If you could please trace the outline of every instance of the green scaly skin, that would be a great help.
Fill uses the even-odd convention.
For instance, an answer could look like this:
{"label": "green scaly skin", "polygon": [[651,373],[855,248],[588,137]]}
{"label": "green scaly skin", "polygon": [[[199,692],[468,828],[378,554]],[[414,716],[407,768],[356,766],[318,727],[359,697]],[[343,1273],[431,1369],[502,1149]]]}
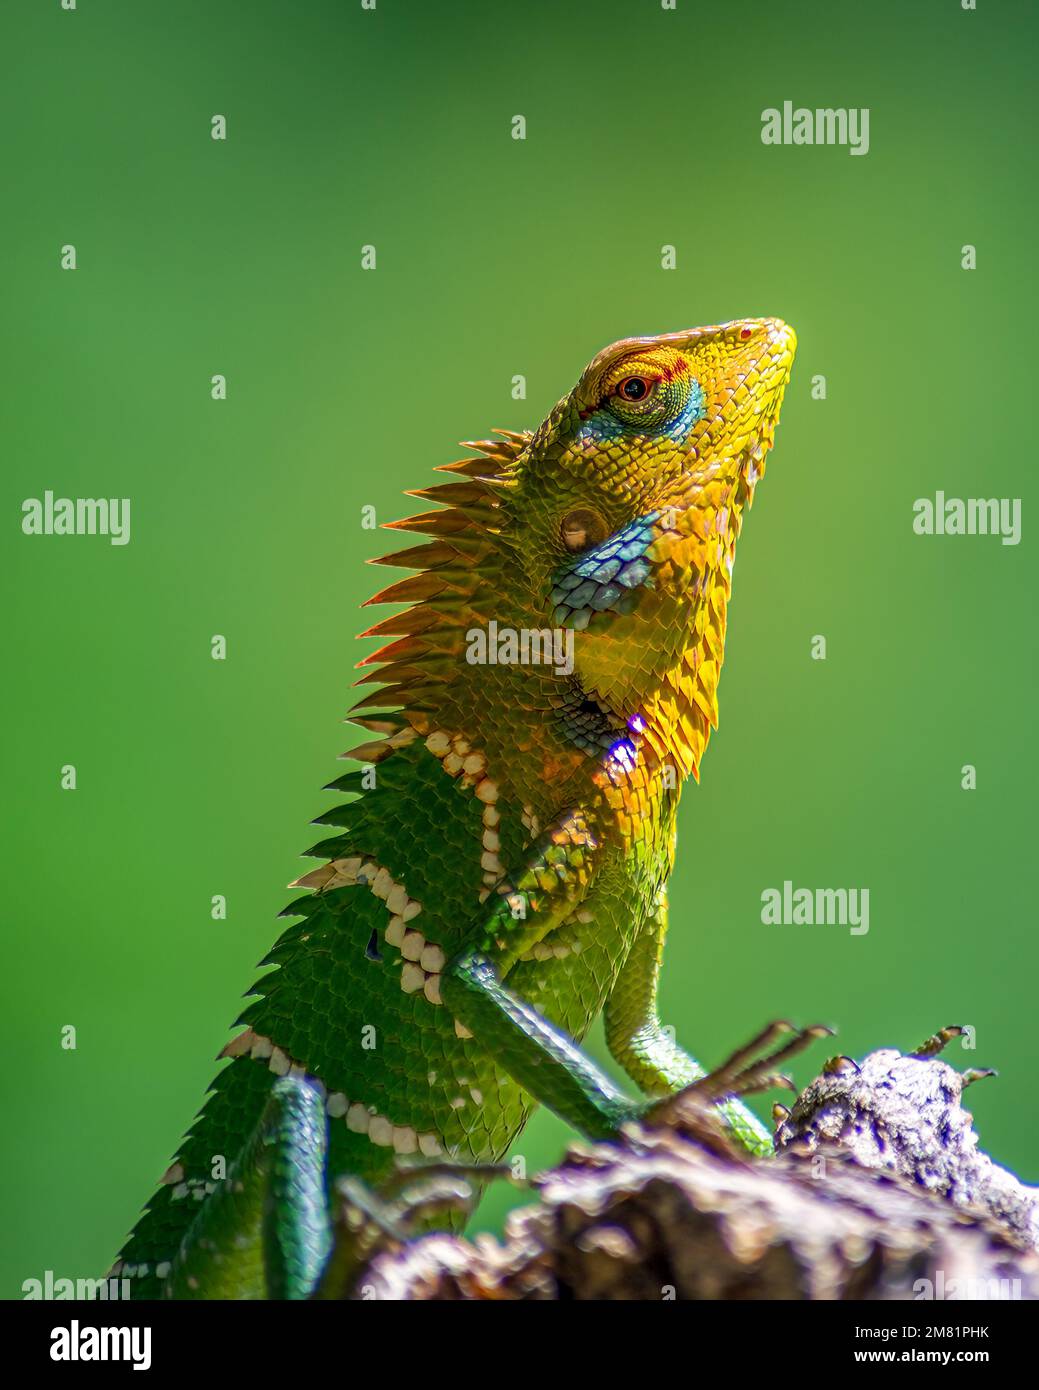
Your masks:
{"label": "green scaly skin", "polygon": [[[658,1023],[656,1001],[680,787],[698,768],[716,713],[735,542],[771,445],[796,341],[786,324],[770,318],[617,343],[599,354],[535,433],[474,444],[478,456],[445,467],[453,480],[417,494],[441,505],[395,526],[433,540],[379,561],[416,571],[371,601],[409,605],[368,631],[392,640],[368,662],[375,687],[351,716],[378,737],[351,753],[363,766],[330,786],[356,796],[318,819],[334,833],[311,851],[322,865],[297,882],[309,891],[282,914],[294,919],[272,951],[204,1108],[119,1258],[136,1297],[305,1297],[313,1292],[330,1247],[331,1184],[349,1174],[377,1193],[403,1155],[490,1163],[504,1156],[537,1103],[546,1104],[588,1138],[607,1139],[648,1105],[621,1092],[577,1046],[603,1010],[609,1050],[647,1097],[662,1097],[704,1074]],[[555,629],[573,634],[573,669],[479,648],[493,621],[501,633]],[[770,1153],[769,1133],[736,1099],[719,1107],[732,1132],[754,1153]]]}

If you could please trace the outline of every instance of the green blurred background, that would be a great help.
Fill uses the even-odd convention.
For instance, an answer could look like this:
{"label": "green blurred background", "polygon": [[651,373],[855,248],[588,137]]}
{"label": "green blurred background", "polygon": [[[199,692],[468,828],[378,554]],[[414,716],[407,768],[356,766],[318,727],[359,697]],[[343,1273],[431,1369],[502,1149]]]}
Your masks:
{"label": "green blurred background", "polygon": [[[741,544],[718,734],[684,802],[661,1014],[710,1063],[775,1015],[839,1025],[841,1051],[911,1045],[947,1021],[975,1026],[978,1049],[949,1059],[1002,1072],[970,1094],[984,1145],[1030,1180],[1039,1179],[1033,885],[1035,629],[1030,347],[1019,339],[1034,313],[1033,10],[1023,4],[751,4],[602,0],[598,3],[360,0],[78,0],[7,0],[2,23],[6,147],[3,544],[7,616],[4,945],[0,1294],[17,1297],[24,1278],[102,1273],[198,1106],[241,992],[277,931],[274,920],[343,747],[363,599],[388,578],[363,564],[393,541],[359,525],[364,504],[393,520],[461,439],[538,422],[595,351],[614,338],[770,313],[796,325],[801,345],[774,455]],[[132,543],[22,536],[21,502],[49,488],[59,495],[131,497]],[[1023,497],[1023,543],[914,536],[911,504],[935,493]],[[871,152],[762,146],[759,113],[787,99],[798,105],[871,108]],[[870,888],[870,932],[760,924],[760,893],[783,883]],[[517,1145],[533,1170],[559,1157],[566,1127],[542,1113]],[[497,1191],[477,1221],[496,1229],[513,1194]],[[818,1047],[794,1071],[806,1081],[827,1051]],[[960,270],[960,246],[978,246],[978,270]],[[227,374],[228,400],[210,399],[212,374]],[[228,921],[210,920],[214,893],[227,894]],[[978,766],[977,791],[959,789],[963,764]],[[678,270],[660,270],[662,244],[677,246]],[[59,789],[64,763],[76,764],[78,790]],[[65,243],[77,246],[76,272],[58,269]],[[377,246],[378,270],[360,270],[364,243]],[[214,633],[228,637],[228,660],[210,659]],[[828,639],[827,661],[809,659],[813,634]],[[214,113],[227,116],[227,141],[209,138]],[[511,399],[512,375],[527,376],[529,399]],[[527,117],[526,142],[509,137],[514,114]],[[64,1024],[79,1030],[75,1052],[59,1046]],[[828,399],[811,400],[813,375],[826,375]]]}

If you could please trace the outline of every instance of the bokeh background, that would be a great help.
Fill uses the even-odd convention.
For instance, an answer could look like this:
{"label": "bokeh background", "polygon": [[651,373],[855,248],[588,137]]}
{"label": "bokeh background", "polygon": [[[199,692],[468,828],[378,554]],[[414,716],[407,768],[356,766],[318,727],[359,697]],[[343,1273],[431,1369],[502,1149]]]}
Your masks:
{"label": "bokeh background", "polygon": [[[976,1027],[978,1048],[950,1059],[1001,1071],[970,1094],[984,1146],[1031,1181],[1039,1179],[1034,893],[1036,558],[1031,535],[1035,188],[1032,6],[886,1],[851,6],[642,0],[383,0],[369,13],[355,0],[78,0],[8,0],[3,15],[5,161],[2,528],[6,627],[0,1232],[0,1294],[18,1297],[24,1278],[103,1272],[197,1108],[242,992],[267,948],[343,747],[363,601],[386,577],[364,565],[393,541],[360,525],[363,505],[390,521],[462,439],[537,422],[599,348],[614,338],[770,313],[796,325],[801,347],[774,454],[741,543],[717,736],[684,802],[661,1010],[688,1048],[712,1063],[774,1015],[838,1025],[842,1052],[911,1045],[947,1021]],[[911,504],[936,492],[1023,498],[1023,543],[914,536]],[[22,500],[55,494],[132,498],[132,543],[22,536]],[[870,888],[871,931],[761,925],[760,893],[783,883]],[[871,109],[871,151],[761,145],[762,108],[798,105]],[[542,1113],[517,1145],[533,1170],[559,1157],[568,1131]],[[514,1193],[492,1192],[475,1223],[495,1230]],[[818,1047],[794,1072],[806,1081],[827,1051]],[[210,920],[212,894],[227,894],[228,920]],[[228,400],[210,399],[212,374],[227,375]],[[79,268],[59,270],[59,247],[72,243]],[[64,763],[76,764],[78,790],[59,789]],[[962,244],[977,245],[977,270],[960,269]],[[377,271],[359,268],[364,243],[377,246]],[[210,659],[214,633],[227,636],[228,660]],[[662,244],[677,247],[677,270],[660,269]],[[977,791],[959,788],[966,763],[977,765]],[[209,138],[216,113],[227,117],[227,141]],[[815,634],[828,641],[826,662],[809,659]],[[827,400],[810,398],[813,375],[826,375]],[[515,373],[528,378],[527,401],[510,396]],[[510,138],[513,115],[527,117],[527,140]],[[76,1051],[59,1046],[65,1024],[78,1030]]]}

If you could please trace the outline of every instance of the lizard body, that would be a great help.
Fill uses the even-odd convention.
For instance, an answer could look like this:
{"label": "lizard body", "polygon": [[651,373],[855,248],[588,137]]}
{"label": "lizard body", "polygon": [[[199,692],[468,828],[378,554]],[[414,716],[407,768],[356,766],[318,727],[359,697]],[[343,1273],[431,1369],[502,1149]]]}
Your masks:
{"label": "lizard body", "polygon": [[[536,431],[475,444],[476,456],[444,467],[452,481],[417,493],[438,507],[392,526],[432,539],[377,562],[414,571],[370,601],[408,605],[364,634],[389,638],[361,682],[374,684],[351,716],[375,737],[349,754],[363,766],[330,785],[357,797],[317,818],[332,833],[309,852],[322,863],[295,884],[309,891],[282,914],[293,919],[270,954],[204,1107],[116,1265],[137,1297],[300,1297],[312,1291],[330,1247],[330,1185],[346,1173],[379,1190],[400,1156],[485,1163],[503,1157],[537,1102],[548,1104],[588,1137],[607,1137],[639,1110],[576,1046],[602,1011],[611,1052],[648,1097],[666,1095],[704,1073],[658,1023],[655,1004],[681,782],[697,772],[713,724],[735,544],[772,440],[796,345],[792,329],[769,318],[617,343],[600,353]],[[731,1129],[753,1150],[768,1151],[769,1135],[736,1100],[722,1106]]]}

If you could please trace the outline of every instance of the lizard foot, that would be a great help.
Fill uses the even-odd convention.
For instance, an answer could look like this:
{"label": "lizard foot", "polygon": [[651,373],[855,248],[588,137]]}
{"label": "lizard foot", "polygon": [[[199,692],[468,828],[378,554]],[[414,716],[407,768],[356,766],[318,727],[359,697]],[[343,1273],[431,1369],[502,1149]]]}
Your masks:
{"label": "lizard foot", "polygon": [[376,1253],[399,1248],[430,1225],[462,1226],[478,1202],[484,1186],[493,1179],[514,1179],[509,1165],[430,1160],[398,1164],[395,1173],[375,1190],[354,1176],[342,1176],[335,1185],[336,1215],[333,1250],[314,1296],[320,1299],[342,1299],[354,1296],[363,1270]]}
{"label": "lizard foot", "polygon": [[792,1080],[777,1069],[819,1038],[832,1035],[833,1030],[821,1024],[799,1029],[784,1019],[771,1023],[746,1045],[738,1049],[717,1068],[673,1095],[652,1103],[642,1111],[641,1122],[645,1126],[670,1128],[697,1140],[713,1151],[730,1156],[746,1155],[746,1150],[761,1155],[763,1151],[755,1136],[745,1137],[746,1113],[737,1098],[777,1088],[797,1090]]}
{"label": "lizard foot", "polygon": [[486,1183],[498,1179],[512,1180],[512,1172],[507,1164],[466,1163],[457,1161],[432,1159],[399,1162],[393,1175],[379,1187],[377,1196],[356,1178],[344,1177],[337,1188],[343,1201],[354,1206],[361,1216],[374,1222],[390,1239],[401,1241],[409,1239],[427,1222],[443,1215],[468,1218]]}
{"label": "lizard foot", "polygon": [[[947,1044],[955,1038],[967,1036],[973,1037],[973,1031],[963,1025],[948,1025],[927,1039],[909,1055],[921,1058],[934,1057],[941,1053]],[[970,1068],[962,1073],[964,1087],[984,1078],[998,1076],[998,1072],[991,1068]]]}

